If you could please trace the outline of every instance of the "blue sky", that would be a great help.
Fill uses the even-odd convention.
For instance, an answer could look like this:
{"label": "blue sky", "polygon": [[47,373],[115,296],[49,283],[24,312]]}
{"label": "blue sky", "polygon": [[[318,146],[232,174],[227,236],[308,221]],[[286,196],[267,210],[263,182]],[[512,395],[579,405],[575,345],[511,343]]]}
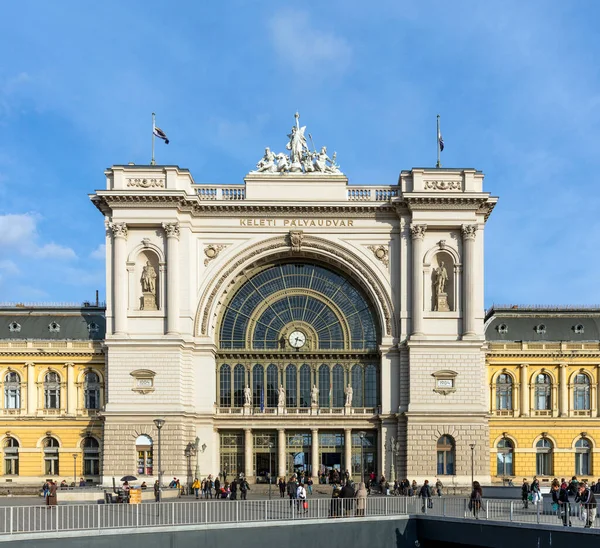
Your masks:
{"label": "blue sky", "polygon": [[238,183],[255,164],[267,144],[280,149],[297,109],[319,146],[326,143],[353,184],[395,184],[400,170],[435,164],[435,115],[441,113],[445,145],[441,163],[448,167],[474,167],[486,173],[485,190],[501,197],[486,230],[486,307],[494,303],[599,304],[600,227],[597,164],[600,129],[600,47],[597,39],[600,3],[593,1],[396,1],[368,3],[350,0],[293,3],[243,0],[215,2],[98,1],[3,1],[2,61],[0,65],[0,301],[81,301],[93,298],[95,289],[104,297],[103,218],[90,203],[87,195],[104,185],[103,169],[113,164],[149,162],[151,111],[172,141],[167,147],[157,142],[157,161],[189,168],[197,182]]}

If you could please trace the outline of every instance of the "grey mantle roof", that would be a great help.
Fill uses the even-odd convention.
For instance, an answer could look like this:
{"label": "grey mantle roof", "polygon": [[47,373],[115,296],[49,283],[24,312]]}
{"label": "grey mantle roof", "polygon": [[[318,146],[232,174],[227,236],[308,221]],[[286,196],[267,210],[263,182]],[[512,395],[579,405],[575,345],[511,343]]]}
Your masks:
{"label": "grey mantle roof", "polygon": [[486,340],[493,342],[525,341],[536,342],[552,341],[557,342],[569,342],[600,341],[600,307],[560,307],[528,306],[513,305],[504,307],[494,306],[486,312],[485,331]]}
{"label": "grey mantle roof", "polygon": [[106,330],[105,313],[105,308],[100,306],[68,307],[57,306],[53,307],[17,306],[0,306],[0,340],[85,340],[100,341],[104,340]]}

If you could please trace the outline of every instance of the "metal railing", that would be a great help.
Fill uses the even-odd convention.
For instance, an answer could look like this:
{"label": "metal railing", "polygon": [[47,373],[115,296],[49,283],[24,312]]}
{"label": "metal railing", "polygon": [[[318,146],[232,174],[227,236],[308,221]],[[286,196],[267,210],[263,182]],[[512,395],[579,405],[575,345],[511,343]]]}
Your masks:
{"label": "metal railing", "polygon": [[[553,510],[550,504],[530,505],[526,510],[520,501],[484,499],[479,508],[474,508],[468,499],[456,498],[434,498],[424,505],[421,498],[396,496],[374,496],[360,501],[353,499],[308,499],[306,507],[302,501],[283,498],[272,500],[209,500],[135,504],[82,504],[49,506],[24,506],[0,507],[0,535],[28,533],[44,533],[58,531],[76,531],[165,526],[220,524],[246,522],[276,522],[312,519],[406,515],[427,515],[453,518],[525,523],[544,525],[562,525],[561,514]],[[580,505],[570,504],[569,517],[572,525],[582,527],[586,524]]]}

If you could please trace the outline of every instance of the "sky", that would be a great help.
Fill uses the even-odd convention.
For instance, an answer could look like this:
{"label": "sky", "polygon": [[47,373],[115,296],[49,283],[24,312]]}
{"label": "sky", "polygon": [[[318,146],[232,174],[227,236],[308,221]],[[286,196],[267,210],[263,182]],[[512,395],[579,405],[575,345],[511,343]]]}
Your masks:
{"label": "sky", "polygon": [[307,0],[299,3],[254,0],[190,1],[0,1],[3,21],[0,68],[0,302],[79,302],[105,296],[104,221],[87,196],[105,185],[104,170],[113,164],[148,163],[151,151],[151,112],[157,112],[157,124],[170,136],[169,146],[157,141],[156,162],[189,168],[196,182],[239,184],[261,156],[266,145],[282,149],[296,110],[319,146],[327,144],[352,184],[396,184],[400,170],[436,165],[436,114],[440,114],[445,145],[443,167],[473,167],[485,173],[484,189],[500,199],[486,227],[485,304],[593,305],[600,303],[600,222],[597,166],[600,119],[600,43],[597,39],[600,3],[594,0],[404,1]]}

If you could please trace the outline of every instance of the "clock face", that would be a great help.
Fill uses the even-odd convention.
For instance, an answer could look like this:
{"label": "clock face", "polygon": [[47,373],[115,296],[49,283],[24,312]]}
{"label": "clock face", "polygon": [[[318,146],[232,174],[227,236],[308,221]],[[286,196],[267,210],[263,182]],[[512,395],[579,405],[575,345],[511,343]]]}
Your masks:
{"label": "clock face", "polygon": [[296,330],[290,334],[288,339],[290,346],[294,348],[299,349],[304,346],[306,342],[306,338],[305,334],[300,331]]}

